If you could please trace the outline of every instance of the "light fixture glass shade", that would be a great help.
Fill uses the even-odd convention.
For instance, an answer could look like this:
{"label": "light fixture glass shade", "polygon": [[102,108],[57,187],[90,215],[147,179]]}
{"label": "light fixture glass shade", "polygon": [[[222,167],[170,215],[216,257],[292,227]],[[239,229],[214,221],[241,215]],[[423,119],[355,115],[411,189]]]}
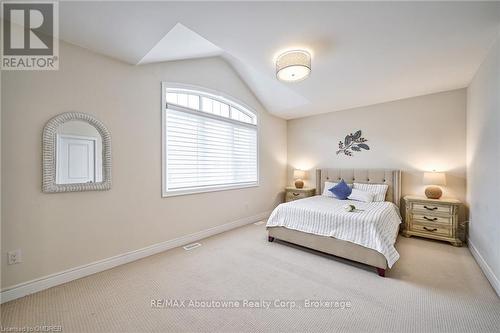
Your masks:
{"label": "light fixture glass shade", "polygon": [[304,170],[296,169],[295,169],[293,173],[293,178],[296,179],[305,179],[306,174]]}
{"label": "light fixture glass shade", "polygon": [[445,173],[441,172],[424,172],[423,181],[425,185],[446,185],[446,178]]}
{"label": "light fixture glass shade", "polygon": [[277,58],[276,65],[276,74],[278,79],[282,81],[289,82],[295,82],[300,81],[308,77],[311,71],[311,58],[310,54],[306,51],[300,50],[294,50],[292,51],[288,51],[282,54]]}

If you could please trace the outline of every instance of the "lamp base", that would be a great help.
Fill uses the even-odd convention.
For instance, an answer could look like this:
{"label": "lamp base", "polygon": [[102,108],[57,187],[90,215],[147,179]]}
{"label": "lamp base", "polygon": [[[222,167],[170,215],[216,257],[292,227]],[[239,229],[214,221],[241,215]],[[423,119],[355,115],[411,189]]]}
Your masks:
{"label": "lamp base", "polygon": [[428,186],[425,190],[425,194],[427,198],[432,199],[439,199],[442,195],[442,189],[437,186]]}
{"label": "lamp base", "polygon": [[298,178],[295,182],[295,187],[299,189],[303,188],[304,187],[304,183],[303,180],[299,179]]}

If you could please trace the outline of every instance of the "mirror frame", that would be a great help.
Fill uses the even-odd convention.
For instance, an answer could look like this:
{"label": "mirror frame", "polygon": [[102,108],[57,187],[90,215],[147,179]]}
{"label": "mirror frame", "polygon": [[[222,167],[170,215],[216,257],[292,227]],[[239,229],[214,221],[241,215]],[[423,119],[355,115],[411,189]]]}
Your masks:
{"label": "mirror frame", "polygon": [[[46,124],[43,130],[42,145],[42,192],[47,193],[74,192],[87,191],[98,191],[109,190],[111,187],[111,169],[112,165],[111,152],[111,137],[110,133],[104,124],[93,116],[88,114],[77,112],[67,112],[58,115],[49,120]],[[96,183],[66,184],[56,184],[56,151],[57,129],[61,124],[75,120],[82,121],[87,123],[94,127],[100,133],[102,140],[102,160],[103,164],[102,169],[103,174],[102,182]]]}

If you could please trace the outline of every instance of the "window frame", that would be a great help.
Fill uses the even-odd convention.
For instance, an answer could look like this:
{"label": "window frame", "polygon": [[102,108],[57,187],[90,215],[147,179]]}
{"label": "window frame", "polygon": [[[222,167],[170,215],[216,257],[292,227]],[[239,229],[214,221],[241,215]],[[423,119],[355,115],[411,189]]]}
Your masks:
{"label": "window frame", "polygon": [[[164,81],[161,84],[161,123],[162,130],[161,141],[161,164],[162,172],[161,187],[162,197],[169,197],[194,194],[258,187],[260,186],[260,130],[258,113],[244,103],[233,97],[217,91],[194,85],[190,85]],[[257,178],[255,182],[237,183],[222,185],[218,185],[167,191],[167,167],[166,163],[167,153],[166,136],[167,138],[166,127],[167,114],[166,114],[168,108],[170,109],[189,113],[238,125],[256,129],[256,155],[257,171],[256,169]],[[229,105],[229,107],[233,106],[243,113],[251,113],[255,120],[254,124],[248,123],[206,112],[201,110],[201,97],[210,97],[215,100]],[[200,96],[200,110],[196,110],[190,108],[172,104],[167,108],[167,97],[166,99],[167,89],[180,90],[186,90]]]}

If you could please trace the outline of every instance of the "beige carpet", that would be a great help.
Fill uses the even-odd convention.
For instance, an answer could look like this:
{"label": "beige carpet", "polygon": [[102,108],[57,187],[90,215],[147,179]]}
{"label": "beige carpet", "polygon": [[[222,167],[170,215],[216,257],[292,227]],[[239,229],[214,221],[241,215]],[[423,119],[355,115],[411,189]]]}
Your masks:
{"label": "beige carpet", "polygon": [[[1,305],[2,328],[44,325],[61,325],[63,332],[235,332],[247,331],[268,332],[459,332],[500,332],[500,301],[466,248],[456,248],[443,243],[413,238],[399,238],[397,245],[401,258],[386,278],[380,278],[372,268],[304,250],[278,242],[268,243],[264,226],[252,224],[202,241],[203,246],[190,251],[179,248],[84,278]],[[295,300],[296,308],[234,308],[230,309],[198,308],[151,308],[151,299],[236,300]],[[350,302],[350,308],[304,308],[304,299],[319,299]]]}

